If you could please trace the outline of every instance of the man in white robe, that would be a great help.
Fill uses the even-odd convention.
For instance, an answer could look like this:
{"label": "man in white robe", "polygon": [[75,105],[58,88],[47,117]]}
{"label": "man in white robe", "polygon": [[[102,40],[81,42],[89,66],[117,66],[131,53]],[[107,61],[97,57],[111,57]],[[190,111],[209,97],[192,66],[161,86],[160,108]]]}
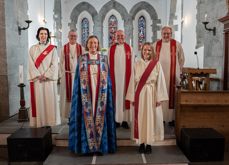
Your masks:
{"label": "man in white robe", "polygon": [[124,128],[128,129],[129,127],[128,123],[131,121],[130,108],[130,103],[126,101],[125,100],[126,93],[128,88],[130,77],[134,62],[134,57],[132,53],[132,48],[125,41],[125,35],[123,30],[117,30],[116,32],[116,36],[117,44],[110,47],[109,54],[109,62],[111,75],[112,85],[112,91],[114,99],[115,105],[115,114],[116,126],[119,127],[120,125]]}
{"label": "man in white robe", "polygon": [[37,44],[32,46],[29,51],[29,62],[28,79],[30,82],[31,106],[30,117],[30,126],[34,127],[53,126],[60,124],[60,113],[58,104],[57,93],[58,66],[58,57],[56,49],[54,45],[50,45],[48,42],[50,38],[49,31],[47,28],[42,27],[37,30],[37,38],[40,42]]}
{"label": "man in white robe", "polygon": [[154,49],[159,60],[162,66],[165,77],[167,90],[169,95],[169,101],[166,101],[162,103],[163,111],[164,121],[169,123],[172,127],[174,125],[175,113],[174,114],[175,95],[176,85],[180,85],[180,74],[181,74],[185,59],[182,47],[180,43],[172,38],[172,28],[168,26],[164,26],[161,31],[161,33],[162,39],[157,41],[153,44]]}
{"label": "man in white robe", "polygon": [[84,53],[84,48],[78,43],[77,42],[77,34],[75,30],[70,30],[68,34],[68,36],[69,42],[64,45],[61,52],[60,59],[60,104],[61,116],[63,121],[69,118],[69,115],[71,107],[71,102],[72,92],[73,82],[75,75],[75,71],[76,69],[78,56]]}

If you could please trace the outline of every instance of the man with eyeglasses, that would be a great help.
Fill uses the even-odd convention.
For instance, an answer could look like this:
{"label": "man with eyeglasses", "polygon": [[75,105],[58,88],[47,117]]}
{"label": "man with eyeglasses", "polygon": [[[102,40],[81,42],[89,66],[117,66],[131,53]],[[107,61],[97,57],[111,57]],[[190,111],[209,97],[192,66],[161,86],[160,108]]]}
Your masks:
{"label": "man with eyeglasses", "polygon": [[69,42],[64,45],[61,52],[60,59],[60,85],[60,108],[61,112],[62,120],[65,120],[69,118],[69,115],[71,107],[71,102],[72,92],[73,82],[75,75],[75,71],[76,69],[78,56],[84,53],[84,48],[78,43],[77,42],[77,34],[76,30],[72,29],[73,30],[70,30],[68,34],[68,38]]}
{"label": "man with eyeglasses", "polygon": [[120,127],[121,126],[126,129],[130,129],[128,124],[130,120],[130,103],[129,101],[125,101],[126,93],[129,85],[130,77],[134,62],[134,57],[132,53],[132,48],[125,41],[125,35],[123,30],[117,30],[116,33],[116,38],[117,44],[115,44],[110,47],[109,54],[109,61],[112,86],[113,99],[115,104],[115,108],[116,114],[115,112],[116,127]]}
{"label": "man with eyeglasses", "polygon": [[175,105],[175,93],[176,87],[180,82],[180,74],[181,74],[185,59],[183,49],[180,43],[172,38],[172,28],[168,26],[164,26],[161,30],[161,33],[162,39],[157,41],[153,44],[154,49],[159,60],[162,66],[166,82],[167,89],[169,96],[169,101],[166,101],[162,103],[163,111],[163,117],[165,122],[169,122],[170,127],[175,125],[174,121],[175,117],[174,107]]}

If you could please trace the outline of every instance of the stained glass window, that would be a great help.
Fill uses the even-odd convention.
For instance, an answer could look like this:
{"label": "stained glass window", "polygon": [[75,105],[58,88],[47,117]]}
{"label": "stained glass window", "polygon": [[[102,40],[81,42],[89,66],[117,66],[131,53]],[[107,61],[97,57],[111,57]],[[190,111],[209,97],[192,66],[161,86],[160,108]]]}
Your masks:
{"label": "stained glass window", "polygon": [[83,18],[82,20],[81,27],[81,42],[82,46],[86,47],[84,46],[86,46],[86,41],[89,35],[89,22],[87,18]]}
{"label": "stained glass window", "polygon": [[109,36],[108,40],[109,46],[110,46],[115,43],[115,34],[117,30],[118,26],[118,22],[116,17],[113,15],[111,15],[108,21],[108,38]]}
{"label": "stained glass window", "polygon": [[144,17],[145,16],[140,16],[138,20],[138,49],[141,50],[141,47],[146,40],[146,21]]}

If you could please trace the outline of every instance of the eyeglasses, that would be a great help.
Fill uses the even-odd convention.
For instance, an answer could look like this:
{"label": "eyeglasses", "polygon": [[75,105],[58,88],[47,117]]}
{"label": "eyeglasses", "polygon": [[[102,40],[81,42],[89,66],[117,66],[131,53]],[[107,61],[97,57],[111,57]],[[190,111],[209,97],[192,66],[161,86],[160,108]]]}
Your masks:
{"label": "eyeglasses", "polygon": [[117,35],[117,38],[124,38],[124,35]]}
{"label": "eyeglasses", "polygon": [[173,33],[163,33],[163,35],[171,35]]}

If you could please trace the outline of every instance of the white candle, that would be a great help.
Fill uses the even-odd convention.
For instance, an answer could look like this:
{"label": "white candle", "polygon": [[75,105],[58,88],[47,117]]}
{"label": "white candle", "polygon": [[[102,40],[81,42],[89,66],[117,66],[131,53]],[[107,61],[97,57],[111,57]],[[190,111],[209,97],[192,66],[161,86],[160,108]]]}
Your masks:
{"label": "white candle", "polygon": [[205,14],[205,23],[207,20],[207,14]]}
{"label": "white candle", "polygon": [[23,65],[19,65],[19,83],[22,84],[24,83],[23,76]]}
{"label": "white candle", "polygon": [[27,11],[28,19],[29,21],[30,19],[30,15],[29,11]]}

